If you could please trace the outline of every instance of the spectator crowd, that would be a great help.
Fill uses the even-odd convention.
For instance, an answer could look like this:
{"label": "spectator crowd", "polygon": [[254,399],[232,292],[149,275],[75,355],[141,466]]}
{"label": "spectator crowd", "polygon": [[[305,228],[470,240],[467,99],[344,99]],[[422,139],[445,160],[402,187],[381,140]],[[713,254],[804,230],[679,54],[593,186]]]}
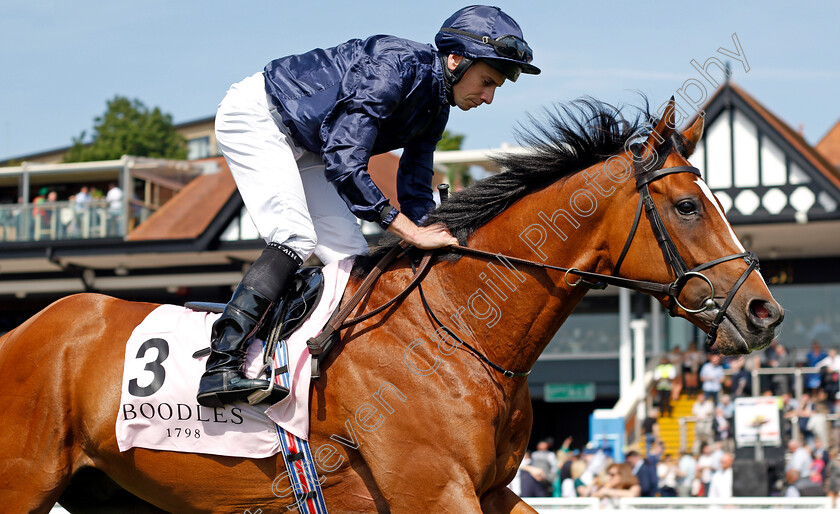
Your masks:
{"label": "spectator crowd", "polygon": [[[701,497],[728,498],[733,496],[733,464],[735,460],[734,425],[736,398],[753,396],[753,370],[759,368],[817,368],[820,372],[803,374],[803,393],[796,398],[793,373],[761,374],[756,395],[778,396],[782,433],[787,449],[777,480],[768,483],[768,495],[792,497],[805,496],[830,496],[835,506],[840,489],[840,460],[836,444],[840,443],[840,425],[836,419],[840,357],[835,349],[824,351],[815,340],[806,356],[795,357],[779,342],[775,341],[765,352],[752,356],[724,357],[699,351],[694,343],[685,352],[677,348],[664,357],[655,368],[653,389],[655,402],[643,424],[643,440],[624,455],[624,462],[613,462],[611,450],[587,444],[583,448],[573,449],[570,437],[555,451],[551,439],[540,441],[534,451],[526,454],[511,488],[523,497],[596,497],[603,507],[614,506],[619,497]],[[690,420],[694,421],[694,445],[676,454],[666,451],[658,427],[660,416],[673,416],[672,401],[682,396],[693,400]]]}
{"label": "spectator crowd", "polygon": [[18,198],[16,203],[4,202],[0,203],[0,241],[17,241],[39,239],[60,239],[88,237],[90,233],[95,231],[108,236],[120,235],[122,229],[123,193],[116,183],[109,183],[106,193],[97,188],[84,185],[80,186],[71,193],[66,185],[59,187],[42,186],[28,204],[24,205],[23,198]]}

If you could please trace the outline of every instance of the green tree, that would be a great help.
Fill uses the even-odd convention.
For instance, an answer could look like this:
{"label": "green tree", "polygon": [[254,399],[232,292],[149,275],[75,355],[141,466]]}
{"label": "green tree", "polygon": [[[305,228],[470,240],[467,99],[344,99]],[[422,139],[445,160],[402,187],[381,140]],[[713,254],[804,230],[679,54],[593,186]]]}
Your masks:
{"label": "green tree", "polygon": [[[448,183],[454,187],[465,186],[469,184],[472,180],[469,171],[469,166],[462,164],[449,164],[447,168]],[[452,134],[446,129],[436,147],[437,151],[447,151],[460,150],[465,136],[460,134]]]}
{"label": "green tree", "polygon": [[445,151],[460,150],[465,136],[458,134],[451,134],[448,130],[444,130],[441,140],[437,143],[436,149],[439,151]]}
{"label": "green tree", "polygon": [[102,116],[95,118],[94,133],[92,139],[89,143],[84,142],[86,132],[73,139],[73,145],[63,158],[64,162],[80,162],[118,159],[124,155],[159,158],[186,159],[187,152],[185,139],[175,131],[171,115],[165,114],[157,107],[150,111],[141,101],[115,96],[113,100],[107,101],[107,110]]}

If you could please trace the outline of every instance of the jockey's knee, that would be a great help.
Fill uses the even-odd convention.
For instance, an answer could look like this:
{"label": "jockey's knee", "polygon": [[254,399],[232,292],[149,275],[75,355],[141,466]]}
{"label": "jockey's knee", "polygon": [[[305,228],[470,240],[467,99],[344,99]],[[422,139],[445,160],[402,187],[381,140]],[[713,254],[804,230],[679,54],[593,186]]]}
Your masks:
{"label": "jockey's knee", "polygon": [[280,241],[275,238],[267,238],[266,243],[276,243],[287,247],[293,250],[304,263],[312,254],[318,242],[314,229],[310,234],[294,234],[284,240]]}

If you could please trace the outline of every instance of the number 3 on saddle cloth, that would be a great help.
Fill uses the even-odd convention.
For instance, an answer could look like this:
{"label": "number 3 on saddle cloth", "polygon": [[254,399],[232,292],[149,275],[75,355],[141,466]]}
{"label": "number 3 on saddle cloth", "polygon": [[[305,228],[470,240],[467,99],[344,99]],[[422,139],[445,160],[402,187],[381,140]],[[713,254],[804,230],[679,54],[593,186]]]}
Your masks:
{"label": "number 3 on saddle cloth", "polygon": [[[154,310],[134,330],[127,343],[120,406],[115,427],[120,451],[140,448],[264,459],[287,448],[286,459],[289,475],[317,476],[307,471],[304,454],[308,453],[310,369],[311,359],[306,342],[320,332],[340,303],[354,259],[350,258],[323,267],[323,293],[307,296],[318,303],[299,328],[290,335],[274,322],[250,345],[246,358],[246,375],[254,377],[263,368],[262,348],[267,338],[269,348],[273,347],[271,336],[282,335],[274,350],[275,383],[291,390],[288,397],[273,405],[238,402],[218,408],[200,407],[195,400],[200,378],[204,370],[212,325],[219,313],[171,305],[163,305]],[[294,491],[311,491],[311,485],[297,486],[292,480]],[[310,283],[320,281],[309,274]]]}

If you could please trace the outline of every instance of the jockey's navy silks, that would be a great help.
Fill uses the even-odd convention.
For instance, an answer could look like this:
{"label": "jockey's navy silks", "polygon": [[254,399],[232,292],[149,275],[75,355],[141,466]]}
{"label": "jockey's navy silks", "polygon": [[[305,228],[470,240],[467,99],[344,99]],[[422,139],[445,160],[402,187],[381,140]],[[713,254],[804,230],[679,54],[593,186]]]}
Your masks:
{"label": "jockey's navy silks", "polygon": [[[315,50],[274,60],[264,68],[266,87],[292,137],[306,149],[323,157],[328,180],[334,185],[355,216],[368,221],[379,222],[379,215],[389,204],[367,173],[368,160],[373,155],[403,147],[397,180],[400,211],[416,222],[423,218],[434,205],[431,186],[433,153],[445,127],[449,114],[440,59],[432,46],[390,36],[374,36],[365,40],[355,39],[332,48]],[[394,211],[380,223],[386,227],[396,215]]]}

